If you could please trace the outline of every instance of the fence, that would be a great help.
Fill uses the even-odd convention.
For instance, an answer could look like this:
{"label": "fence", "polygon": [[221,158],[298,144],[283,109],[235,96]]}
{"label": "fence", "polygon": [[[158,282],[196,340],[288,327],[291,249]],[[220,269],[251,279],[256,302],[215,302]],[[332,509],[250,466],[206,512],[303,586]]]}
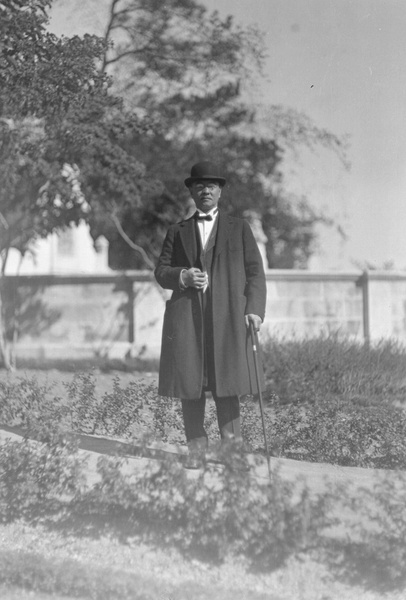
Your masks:
{"label": "fence", "polygon": [[[159,357],[164,302],[171,294],[156,285],[150,272],[132,271],[105,275],[45,276],[5,276],[0,280],[8,306],[8,323],[15,322],[18,341],[16,347],[18,356],[41,358],[77,358],[95,355],[123,356],[128,351],[152,358]],[[268,270],[267,275],[267,308],[263,334],[290,337],[314,336],[322,332],[337,332],[368,342],[384,338],[394,338],[406,344],[406,274],[387,272],[341,273],[321,273],[293,270]]]}

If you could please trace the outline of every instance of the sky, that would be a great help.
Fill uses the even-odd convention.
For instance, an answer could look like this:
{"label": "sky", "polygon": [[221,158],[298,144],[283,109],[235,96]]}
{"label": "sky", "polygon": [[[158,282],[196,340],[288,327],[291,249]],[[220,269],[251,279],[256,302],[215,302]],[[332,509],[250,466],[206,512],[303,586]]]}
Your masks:
{"label": "sky", "polygon": [[[309,267],[321,270],[356,270],[367,262],[379,268],[390,262],[396,270],[406,270],[406,5],[403,0],[200,0],[210,11],[218,10],[221,16],[232,15],[236,23],[245,26],[256,24],[264,33],[267,56],[263,79],[255,90],[255,100],[267,105],[280,105],[305,113],[319,128],[325,128],[337,135],[347,135],[349,140],[348,158],[351,166],[347,171],[333,154],[303,152],[299,157],[287,155],[283,168],[287,188],[298,194],[304,194],[315,209],[321,209],[343,227],[346,234],[345,241],[333,231],[320,229],[319,248]],[[53,14],[52,27],[57,34],[83,33],[91,26],[96,27],[102,16],[93,14],[92,21],[79,19],[69,11],[69,3],[65,3]]]}

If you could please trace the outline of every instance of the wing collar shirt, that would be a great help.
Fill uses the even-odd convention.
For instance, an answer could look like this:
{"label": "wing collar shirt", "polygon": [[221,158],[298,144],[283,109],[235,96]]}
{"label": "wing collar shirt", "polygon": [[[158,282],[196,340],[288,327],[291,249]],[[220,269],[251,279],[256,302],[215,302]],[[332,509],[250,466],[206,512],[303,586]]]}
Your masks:
{"label": "wing collar shirt", "polygon": [[[213,228],[218,211],[217,207],[216,207],[207,213],[197,211],[195,219],[196,218],[201,239],[203,249],[205,249],[209,238]],[[210,220],[206,219],[211,216]]]}
{"label": "wing collar shirt", "polygon": [[[203,250],[206,246],[208,241],[217,217],[218,212],[218,208],[216,207],[207,213],[204,213],[200,211],[196,211],[194,218],[196,219],[200,235]],[[187,269],[183,269],[180,274],[179,282],[179,286],[182,291],[186,289],[183,280],[183,274]],[[201,291],[205,292],[207,288],[207,283]]]}

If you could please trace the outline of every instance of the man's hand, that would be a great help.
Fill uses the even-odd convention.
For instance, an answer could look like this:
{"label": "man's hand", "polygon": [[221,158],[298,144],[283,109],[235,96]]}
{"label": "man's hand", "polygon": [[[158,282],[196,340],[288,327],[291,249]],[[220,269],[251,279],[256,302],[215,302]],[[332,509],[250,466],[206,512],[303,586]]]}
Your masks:
{"label": "man's hand", "polygon": [[208,282],[208,277],[207,273],[203,272],[197,268],[191,268],[187,270],[182,272],[182,279],[183,283],[186,287],[190,287],[198,289],[202,289]]}
{"label": "man's hand", "polygon": [[254,327],[254,330],[258,332],[259,331],[262,324],[262,320],[258,315],[252,314],[249,314],[245,315],[245,320],[247,328],[249,328],[250,324],[250,322],[252,322]]}

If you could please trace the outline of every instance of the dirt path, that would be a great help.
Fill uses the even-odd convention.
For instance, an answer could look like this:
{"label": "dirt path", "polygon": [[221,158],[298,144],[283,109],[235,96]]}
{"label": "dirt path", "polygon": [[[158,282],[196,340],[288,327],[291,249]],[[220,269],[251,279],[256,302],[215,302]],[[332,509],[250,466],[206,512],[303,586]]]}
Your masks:
{"label": "dirt path", "polygon": [[[281,479],[294,483],[302,483],[308,487],[312,494],[319,494],[325,491],[329,485],[344,484],[349,489],[355,486],[370,489],[383,477],[392,474],[395,481],[397,477],[396,472],[374,469],[366,469],[355,467],[345,467],[323,463],[313,463],[283,458],[271,457],[271,482],[272,480],[272,473],[276,473]],[[146,464],[167,456],[178,456],[180,461],[187,450],[168,444],[158,444],[150,447],[150,452],[143,456],[134,456],[134,450],[131,445],[121,440],[114,440],[104,437],[78,434],[80,452],[88,460],[88,480],[90,484],[97,480],[96,464],[100,455],[123,455],[127,460],[127,472],[133,472],[145,468]],[[0,424],[0,443],[4,443],[8,439],[20,442],[24,433],[19,427],[10,427]],[[268,468],[264,457],[258,465],[254,464],[258,458],[251,455],[249,459],[253,475],[262,480],[269,481]]]}

